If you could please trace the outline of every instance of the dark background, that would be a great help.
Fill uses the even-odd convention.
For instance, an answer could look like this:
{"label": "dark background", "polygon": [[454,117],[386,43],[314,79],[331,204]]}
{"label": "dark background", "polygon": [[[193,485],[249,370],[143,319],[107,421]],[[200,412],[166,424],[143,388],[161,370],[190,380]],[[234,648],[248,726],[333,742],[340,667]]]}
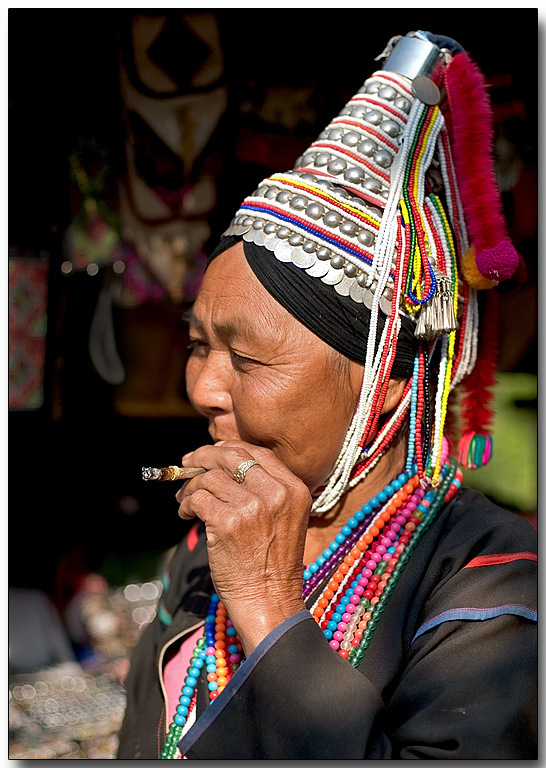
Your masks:
{"label": "dark background", "polygon": [[[68,156],[81,136],[93,136],[108,150],[111,163],[118,175],[125,173],[118,71],[120,41],[133,14],[147,11],[22,9],[9,11],[9,246],[49,253],[50,270],[47,351],[44,404],[38,410],[9,412],[9,585],[32,586],[53,593],[58,562],[68,553],[77,552],[88,568],[103,571],[112,582],[155,575],[159,555],[179,540],[186,526],[178,519],[173,484],[144,484],[140,467],[177,463],[184,452],[208,439],[204,423],[189,412],[164,418],[123,415],[115,408],[116,389],[97,374],[89,358],[87,338],[100,284],[85,273],[64,277],[59,268],[64,259],[62,238],[71,218]],[[525,169],[519,187],[504,194],[503,201],[513,240],[527,263],[529,285],[507,297],[503,321],[508,337],[501,353],[501,370],[536,373],[536,308],[537,11],[533,9],[284,9],[213,9],[220,27],[229,104],[219,140],[223,163],[218,179],[220,205],[212,220],[211,248],[243,198],[270,172],[286,170],[376,68],[374,60],[392,35],[423,29],[457,38],[481,67],[490,82],[497,126],[512,142]],[[268,89],[285,85],[315,88],[312,107],[318,124],[292,127],[268,125],[247,104],[258,104]],[[161,334],[166,315],[179,334],[172,348],[172,360],[180,362],[186,352],[182,308],[166,302],[146,307],[141,313],[116,308],[115,321],[121,337],[133,318],[154,324]],[[260,163],[251,158],[249,137],[265,135]],[[169,11],[175,36],[179,12]],[[121,346],[121,356],[131,356],[131,348]]]}

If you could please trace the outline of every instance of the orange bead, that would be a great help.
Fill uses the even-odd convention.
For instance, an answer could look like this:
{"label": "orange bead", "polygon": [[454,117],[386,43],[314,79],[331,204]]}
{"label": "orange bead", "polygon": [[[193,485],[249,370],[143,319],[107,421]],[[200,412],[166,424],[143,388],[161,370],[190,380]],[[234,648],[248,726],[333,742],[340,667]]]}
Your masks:
{"label": "orange bead", "polygon": [[359,559],[361,554],[361,549],[360,551],[356,545],[351,551],[351,556],[356,559],[355,560]]}
{"label": "orange bead", "polygon": [[370,530],[370,532],[365,533],[363,537],[363,541],[367,544],[369,544],[373,542],[373,538],[374,538]]}
{"label": "orange bead", "polygon": [[393,502],[393,506],[397,509],[401,507],[406,499],[407,499],[407,496],[404,492],[402,495],[397,496],[397,497]]}
{"label": "orange bead", "polygon": [[359,628],[358,630],[357,628],[354,634],[355,638],[360,639],[362,638],[363,632],[364,630]]}
{"label": "orange bead", "polygon": [[227,666],[227,663],[225,658],[217,658],[216,663],[218,670]]}
{"label": "orange bead", "polygon": [[225,686],[219,686],[216,692],[218,695],[224,690]]}
{"label": "orange bead", "polygon": [[349,566],[345,563],[344,562],[340,564],[339,569],[338,569],[340,573],[344,575],[348,573],[349,571]]}
{"label": "orange bead", "polygon": [[331,589],[327,588],[323,593],[324,598],[328,600],[329,601],[334,597],[334,593]]}
{"label": "orange bead", "polygon": [[322,608],[326,608],[328,606],[329,600],[325,597],[321,597],[318,601],[318,606]]}
{"label": "orange bead", "polygon": [[208,682],[212,682],[217,680],[217,676],[216,673],[211,673],[207,674],[207,680]]}
{"label": "orange bead", "polygon": [[337,582],[341,583],[343,580],[343,574],[339,572],[339,569],[332,577],[335,582]]}
{"label": "orange bead", "polygon": [[225,658],[225,652],[223,649],[219,649],[215,651],[215,656],[217,659],[220,658]]}
{"label": "orange bead", "polygon": [[363,621],[367,622],[371,617],[371,612],[365,612],[362,616],[362,621]]}
{"label": "orange bead", "polygon": [[324,615],[324,608],[317,606],[313,611],[313,615],[318,619]]}
{"label": "orange bead", "polygon": [[222,640],[217,640],[216,639],[215,644],[216,649],[224,649],[225,647],[225,642]]}
{"label": "orange bead", "polygon": [[215,640],[225,640],[226,634],[225,636],[225,632],[217,631],[214,636]]}
{"label": "orange bead", "polygon": [[374,539],[379,533],[379,528],[375,525],[369,529],[369,535],[371,535]]}
{"label": "orange bead", "polygon": [[332,579],[332,580],[329,582],[328,587],[332,592],[336,592],[339,588],[339,586],[338,582],[337,582]]}
{"label": "orange bead", "polygon": [[385,523],[384,519],[378,518],[375,523],[375,527],[380,530],[384,527]]}
{"label": "orange bead", "polygon": [[224,676],[219,676],[217,679],[217,681],[219,688],[220,689],[226,686],[228,681],[226,677]]}
{"label": "orange bead", "polygon": [[408,482],[403,486],[403,490],[409,495],[412,494],[415,486],[412,483]]}
{"label": "orange bead", "polygon": [[408,482],[412,485],[413,489],[416,489],[420,483],[418,475],[416,475]]}
{"label": "orange bead", "polygon": [[376,605],[379,601],[379,597],[375,596],[370,600],[370,601],[372,605]]}
{"label": "orange bead", "polygon": [[[388,522],[389,522],[390,518],[394,512],[395,510],[394,506],[393,505],[389,505],[386,509],[381,512],[380,517],[383,521]],[[392,506],[392,510],[391,512],[391,508]]]}
{"label": "orange bead", "polygon": [[355,561],[354,557],[350,554],[344,558],[344,562],[347,566],[351,567],[350,566],[354,565]]}

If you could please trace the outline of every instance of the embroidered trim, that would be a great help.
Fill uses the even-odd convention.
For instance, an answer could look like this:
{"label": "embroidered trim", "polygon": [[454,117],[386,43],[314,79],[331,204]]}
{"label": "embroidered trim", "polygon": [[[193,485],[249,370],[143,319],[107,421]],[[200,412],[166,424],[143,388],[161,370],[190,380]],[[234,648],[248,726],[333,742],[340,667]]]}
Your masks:
{"label": "embroidered trim", "polygon": [[518,553],[484,555],[475,558],[468,563],[462,570],[469,568],[500,564],[521,560],[528,560],[537,562],[537,554],[530,552],[516,552]]}
{"label": "embroidered trim", "polygon": [[412,639],[411,644],[420,636],[431,629],[436,627],[443,623],[450,621],[461,620],[480,621],[498,617],[504,615],[514,615],[523,617],[533,621],[537,621],[537,612],[523,605],[513,604],[515,605],[504,605],[491,608],[467,608],[451,609],[444,612],[422,625],[418,630]]}

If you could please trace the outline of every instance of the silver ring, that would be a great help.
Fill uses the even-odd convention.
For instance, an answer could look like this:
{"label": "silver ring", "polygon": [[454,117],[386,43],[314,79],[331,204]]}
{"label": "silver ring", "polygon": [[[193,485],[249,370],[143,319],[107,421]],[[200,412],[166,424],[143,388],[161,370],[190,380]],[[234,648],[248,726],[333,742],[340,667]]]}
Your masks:
{"label": "silver ring", "polygon": [[251,459],[242,462],[233,472],[233,478],[237,483],[242,484],[244,481],[246,474],[250,467],[257,465],[259,466],[259,462],[253,459]]}

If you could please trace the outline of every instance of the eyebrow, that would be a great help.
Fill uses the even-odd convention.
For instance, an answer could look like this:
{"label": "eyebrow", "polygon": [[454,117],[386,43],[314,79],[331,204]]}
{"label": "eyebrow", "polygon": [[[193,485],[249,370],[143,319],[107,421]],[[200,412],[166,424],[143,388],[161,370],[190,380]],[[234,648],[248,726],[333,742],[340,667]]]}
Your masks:
{"label": "eyebrow", "polygon": [[[235,316],[233,319],[214,325],[214,330],[217,335],[224,339],[230,339],[237,336],[249,340],[253,339],[254,335],[251,331],[247,323],[244,322],[240,316]],[[205,333],[204,325],[196,318],[192,308],[184,312],[183,319],[191,326],[201,332]]]}

